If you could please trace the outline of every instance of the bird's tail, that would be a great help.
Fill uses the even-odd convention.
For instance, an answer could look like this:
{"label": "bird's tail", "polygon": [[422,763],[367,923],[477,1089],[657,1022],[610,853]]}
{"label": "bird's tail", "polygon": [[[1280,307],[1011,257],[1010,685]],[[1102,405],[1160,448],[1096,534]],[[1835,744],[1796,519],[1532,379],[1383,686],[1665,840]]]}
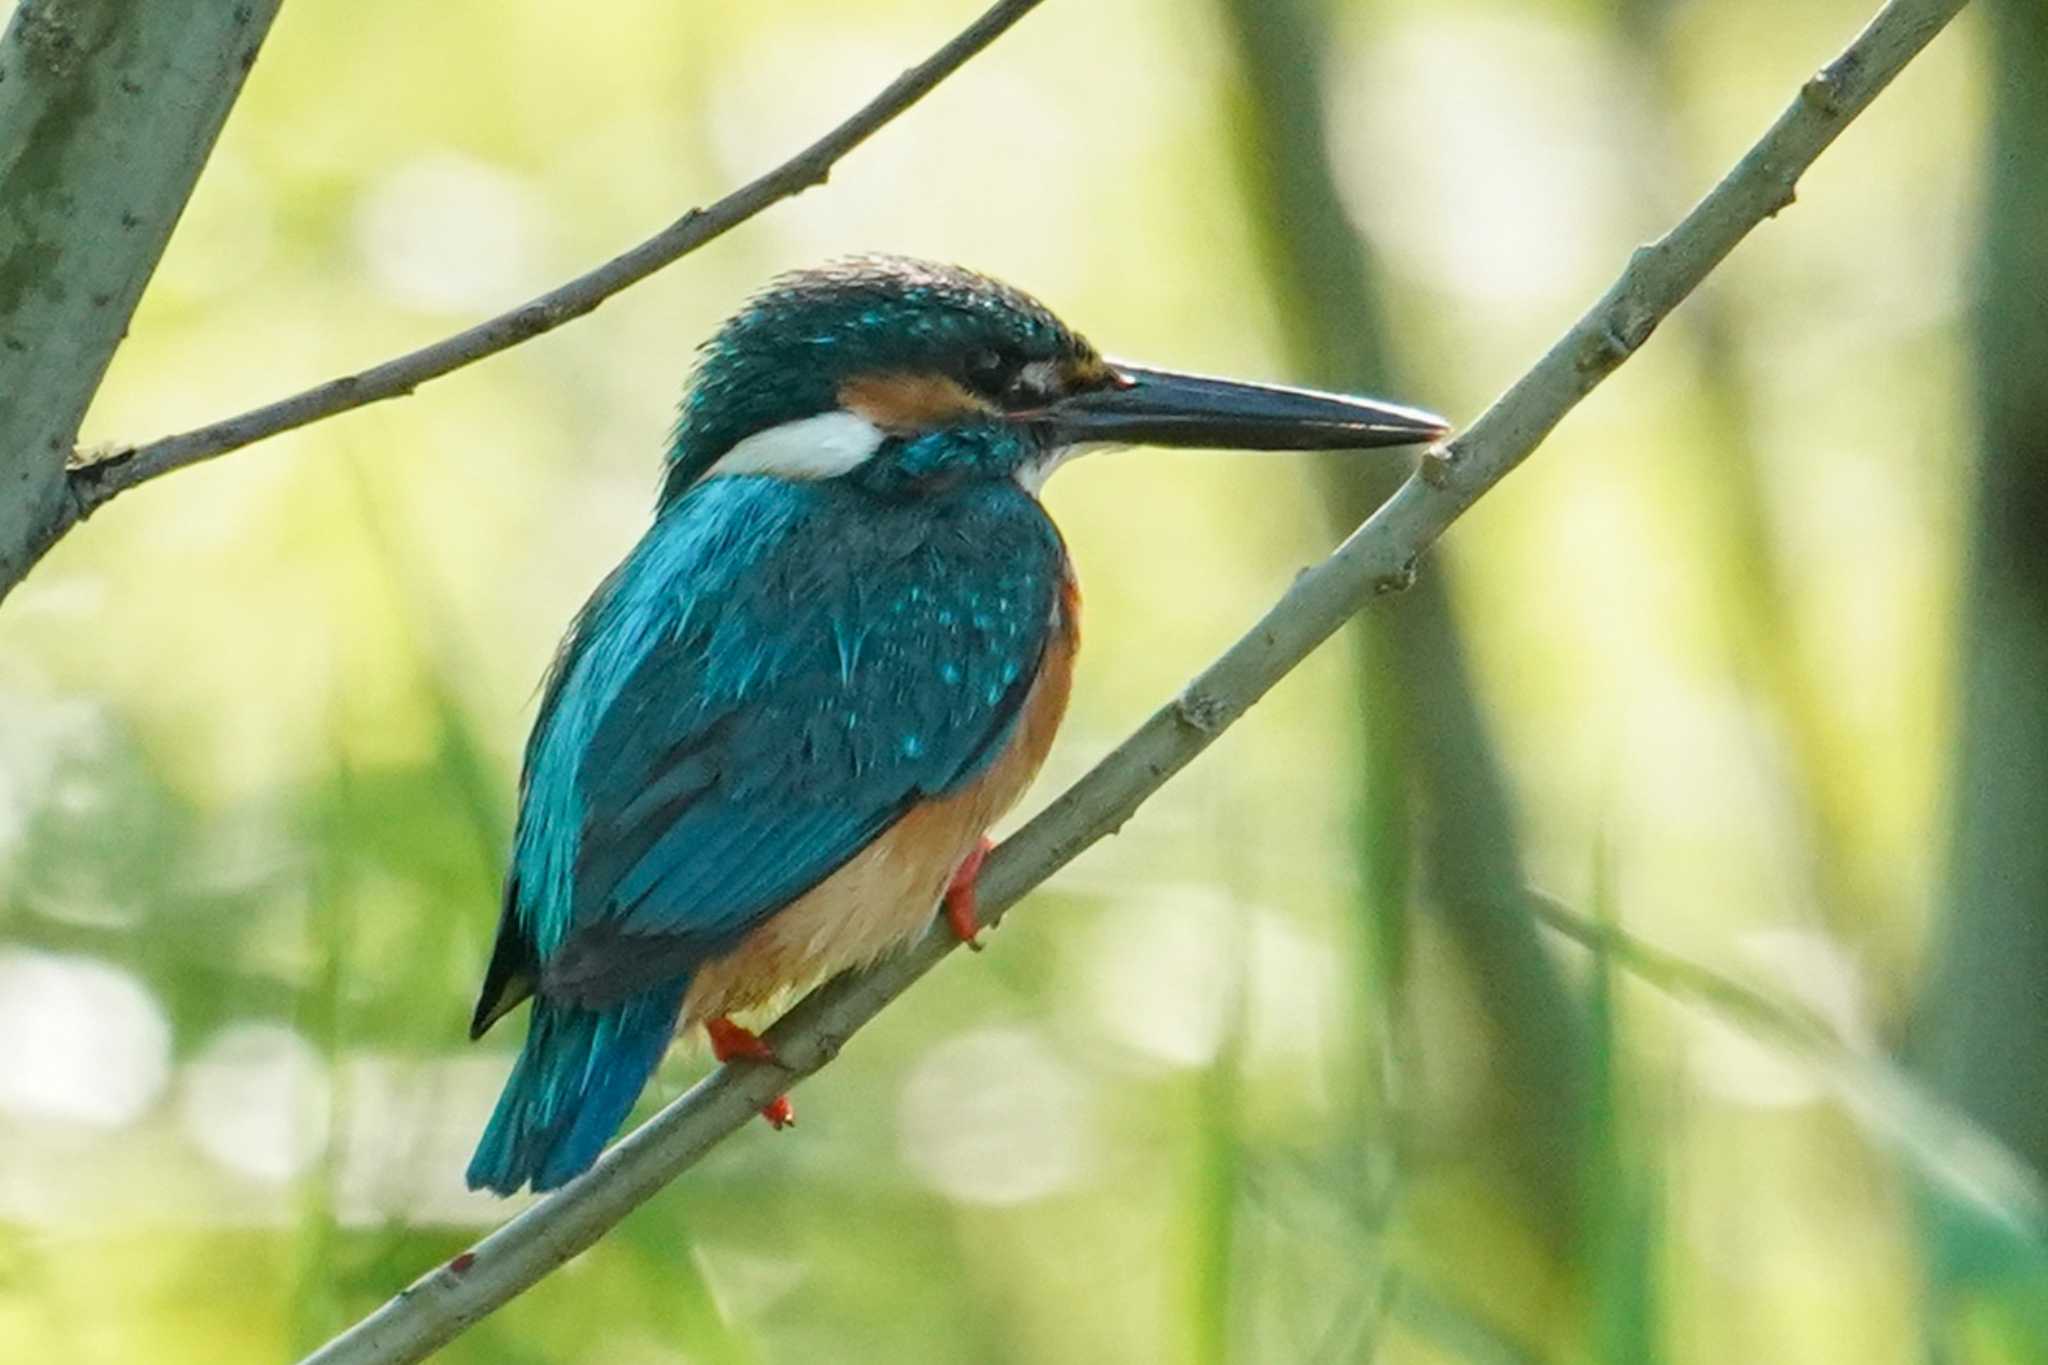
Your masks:
{"label": "bird's tail", "polygon": [[525,1044],[467,1170],[468,1186],[510,1195],[529,1182],[536,1191],[553,1189],[589,1168],[629,1112],[673,1038],[688,980],[667,983],[598,1010],[536,998]]}

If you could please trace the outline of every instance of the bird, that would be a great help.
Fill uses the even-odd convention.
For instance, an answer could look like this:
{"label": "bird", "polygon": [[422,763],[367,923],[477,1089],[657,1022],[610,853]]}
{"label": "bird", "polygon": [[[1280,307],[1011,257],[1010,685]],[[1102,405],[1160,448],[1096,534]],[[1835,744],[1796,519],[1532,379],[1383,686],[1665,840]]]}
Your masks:
{"label": "bird", "polygon": [[[974,885],[992,826],[1020,797],[1041,765],[1068,704],[1081,602],[1064,540],[1038,498],[1047,477],[1079,453],[1129,444],[1269,450],[1390,447],[1434,441],[1449,430],[1438,416],[1392,403],[1110,361],[1033,296],[960,266],[866,254],[784,274],[756,293],[704,343],[679,409],[649,529],[577,613],[547,677],[523,760],[516,825],[498,929],[471,1024],[472,1039],[530,998],[528,1033],[466,1172],[468,1186],[504,1194],[555,1189],[593,1166],[680,1032],[702,1026],[718,1059],[774,1059],[771,1045],[733,1020],[832,974],[878,960],[944,919],[957,936],[975,942]],[[785,1096],[762,1111],[779,1128],[795,1116]]]}

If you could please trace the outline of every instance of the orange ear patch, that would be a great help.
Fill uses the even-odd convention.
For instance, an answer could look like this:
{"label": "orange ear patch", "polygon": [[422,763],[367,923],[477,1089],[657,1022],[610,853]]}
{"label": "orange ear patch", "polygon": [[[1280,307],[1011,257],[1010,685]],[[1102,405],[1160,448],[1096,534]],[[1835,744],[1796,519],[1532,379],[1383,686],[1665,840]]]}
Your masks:
{"label": "orange ear patch", "polygon": [[888,433],[903,434],[932,429],[964,417],[993,413],[996,409],[951,379],[937,374],[879,373],[854,377],[844,382],[839,389],[840,405]]}

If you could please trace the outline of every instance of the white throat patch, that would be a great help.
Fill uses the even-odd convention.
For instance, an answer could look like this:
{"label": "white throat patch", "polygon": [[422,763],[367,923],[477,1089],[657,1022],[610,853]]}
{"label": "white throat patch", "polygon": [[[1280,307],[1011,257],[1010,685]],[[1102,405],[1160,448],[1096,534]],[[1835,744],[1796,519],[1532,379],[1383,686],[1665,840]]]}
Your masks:
{"label": "white throat patch", "polygon": [[1101,441],[1081,443],[1055,448],[1036,461],[1019,466],[1014,476],[1018,484],[1035,496],[1041,492],[1046,482],[1055,471],[1073,459],[1094,453],[1124,448],[1129,442]]}
{"label": "white throat patch", "polygon": [[845,410],[837,410],[789,422],[752,434],[737,443],[706,471],[705,478],[743,474],[765,474],[789,479],[814,480],[834,477],[851,471],[871,456],[884,440],[884,433],[862,416]]}

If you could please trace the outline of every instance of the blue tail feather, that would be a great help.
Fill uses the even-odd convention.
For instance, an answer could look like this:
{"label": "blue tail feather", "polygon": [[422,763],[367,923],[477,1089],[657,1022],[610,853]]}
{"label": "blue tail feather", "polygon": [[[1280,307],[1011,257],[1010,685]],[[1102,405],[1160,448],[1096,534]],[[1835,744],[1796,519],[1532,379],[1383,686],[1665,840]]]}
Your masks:
{"label": "blue tail feather", "polygon": [[535,998],[527,1039],[466,1173],[468,1186],[510,1195],[529,1182],[537,1192],[555,1188],[589,1168],[624,1120],[664,1054],[674,1034],[688,979],[663,984],[603,1009],[589,1009]]}

